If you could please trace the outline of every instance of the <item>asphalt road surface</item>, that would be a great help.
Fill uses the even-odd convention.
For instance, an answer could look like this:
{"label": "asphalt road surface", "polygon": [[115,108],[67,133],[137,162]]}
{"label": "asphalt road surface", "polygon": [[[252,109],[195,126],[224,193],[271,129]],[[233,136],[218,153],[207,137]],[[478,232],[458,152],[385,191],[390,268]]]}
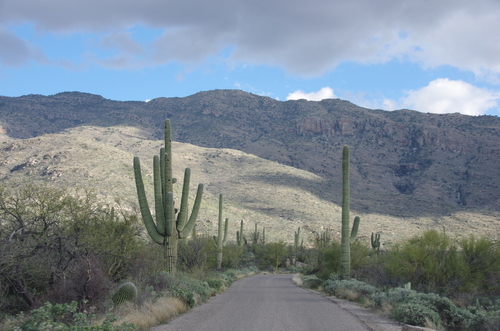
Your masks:
{"label": "asphalt road surface", "polygon": [[295,285],[292,280],[293,275],[260,275],[244,278],[237,281],[225,292],[211,299],[206,303],[201,305],[163,325],[155,327],[150,331],[253,331],[319,331],[323,330],[336,331],[362,331],[371,330],[354,316],[331,301],[322,296],[303,289]]}

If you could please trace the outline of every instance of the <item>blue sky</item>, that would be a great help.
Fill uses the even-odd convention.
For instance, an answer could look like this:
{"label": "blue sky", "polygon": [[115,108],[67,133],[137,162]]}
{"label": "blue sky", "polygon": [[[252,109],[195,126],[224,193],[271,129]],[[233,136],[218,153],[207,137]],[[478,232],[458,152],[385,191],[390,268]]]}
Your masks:
{"label": "blue sky", "polygon": [[0,96],[17,96],[32,94],[49,95],[65,91],[78,91],[97,94],[112,100],[147,100],[159,97],[183,97],[201,91],[217,89],[238,89],[280,100],[338,98],[348,100],[360,106],[390,110],[405,108],[426,112],[500,115],[500,0],[348,0],[251,0],[186,0],[182,1],[164,0],[0,0]]}

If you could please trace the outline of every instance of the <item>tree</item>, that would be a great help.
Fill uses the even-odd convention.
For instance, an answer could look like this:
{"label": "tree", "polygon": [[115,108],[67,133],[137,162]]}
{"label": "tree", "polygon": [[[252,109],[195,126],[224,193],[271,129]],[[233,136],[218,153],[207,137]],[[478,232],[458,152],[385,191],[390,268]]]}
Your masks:
{"label": "tree", "polygon": [[94,194],[87,192],[81,192],[80,196],[71,196],[65,190],[39,186],[27,185],[14,188],[0,187],[0,278],[1,282],[0,295],[0,310],[21,310],[33,308],[39,305],[41,300],[49,299],[56,302],[87,301],[92,304],[106,296],[105,287],[108,281],[125,277],[132,256],[137,253],[140,244],[137,238],[136,218],[125,214],[115,215],[114,210],[100,203]]}

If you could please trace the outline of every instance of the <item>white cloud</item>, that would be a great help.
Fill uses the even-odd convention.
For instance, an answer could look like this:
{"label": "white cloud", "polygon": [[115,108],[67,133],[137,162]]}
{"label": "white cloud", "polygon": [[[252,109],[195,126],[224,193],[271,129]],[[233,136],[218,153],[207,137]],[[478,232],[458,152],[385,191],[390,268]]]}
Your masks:
{"label": "white cloud", "polygon": [[305,99],[311,101],[320,101],[324,99],[330,99],[337,98],[334,93],[333,89],[329,87],[324,87],[319,90],[320,91],[307,93],[301,90],[298,90],[289,94],[286,98],[286,100],[294,100]]}
{"label": "white cloud", "polygon": [[384,108],[391,110],[398,108],[408,108],[423,112],[436,113],[440,114],[449,113],[459,113],[469,115],[483,115],[489,110],[498,106],[498,102],[500,99],[500,93],[477,87],[463,81],[441,78],[430,82],[428,85],[418,90],[414,90],[406,92],[406,96],[402,98],[397,102],[392,100],[384,100]]}

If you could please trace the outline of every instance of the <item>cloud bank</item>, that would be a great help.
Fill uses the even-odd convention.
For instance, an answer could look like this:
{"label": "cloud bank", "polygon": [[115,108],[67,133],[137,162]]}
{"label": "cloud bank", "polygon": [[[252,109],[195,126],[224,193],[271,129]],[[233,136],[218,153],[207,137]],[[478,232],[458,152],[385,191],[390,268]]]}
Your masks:
{"label": "cloud bank", "polygon": [[[304,76],[318,76],[346,61],[366,63],[383,63],[393,59],[416,62],[428,68],[445,64],[473,72],[484,79],[500,81],[500,43],[496,43],[500,18],[500,2],[496,0],[469,1],[463,0],[420,1],[410,0],[355,0],[345,1],[313,0],[308,2],[283,0],[269,1],[223,0],[193,1],[122,0],[118,3],[113,0],[62,1],[58,0],[2,0],[0,11],[0,25],[13,27],[30,22],[39,34],[54,32],[63,35],[85,32],[98,34],[102,41],[96,48],[112,46],[116,51],[114,58],[101,59],[102,64],[123,68],[134,68],[173,61],[186,62],[197,62],[228,49],[232,50],[227,60],[234,63],[266,64],[281,67],[288,72]],[[26,58],[37,58],[36,45],[27,45],[25,40],[3,29],[0,33],[0,38],[16,47],[2,47],[1,65],[14,65]],[[164,32],[151,42],[135,40],[126,32],[138,25],[150,28],[160,29]]]}
{"label": "cloud bank", "polygon": [[430,82],[428,85],[418,90],[407,91],[405,96],[398,101],[384,100],[384,109],[391,110],[404,108],[416,110],[423,112],[442,114],[449,113],[459,113],[469,115],[484,115],[488,110],[498,107],[498,103],[500,96],[499,92],[493,92],[486,89],[476,87],[468,83],[458,80],[453,80],[442,78]]}

